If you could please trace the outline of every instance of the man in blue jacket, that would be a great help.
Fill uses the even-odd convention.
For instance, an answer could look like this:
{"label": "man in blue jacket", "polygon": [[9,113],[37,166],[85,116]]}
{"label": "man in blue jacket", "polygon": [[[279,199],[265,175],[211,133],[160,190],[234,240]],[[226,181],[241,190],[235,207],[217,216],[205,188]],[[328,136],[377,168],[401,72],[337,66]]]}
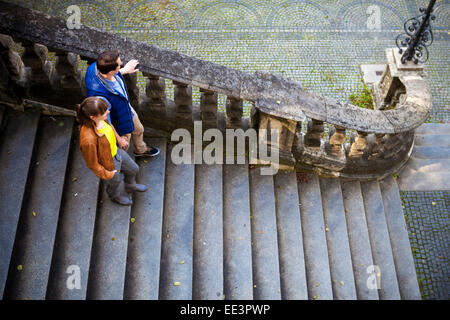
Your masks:
{"label": "man in blue jacket", "polygon": [[139,119],[138,115],[131,105],[123,76],[125,74],[129,74],[139,71],[135,68],[138,64],[138,60],[131,60],[121,69],[122,62],[118,51],[106,51],[99,55],[97,61],[91,64],[88,69],[85,76],[85,82],[87,90],[87,97],[96,96],[105,100],[109,107],[110,112],[108,119],[115,129],[118,145],[127,151],[131,137],[134,148],[134,155],[137,157],[156,156],[160,152],[158,148],[154,147],[147,147],[143,139],[144,128]]}

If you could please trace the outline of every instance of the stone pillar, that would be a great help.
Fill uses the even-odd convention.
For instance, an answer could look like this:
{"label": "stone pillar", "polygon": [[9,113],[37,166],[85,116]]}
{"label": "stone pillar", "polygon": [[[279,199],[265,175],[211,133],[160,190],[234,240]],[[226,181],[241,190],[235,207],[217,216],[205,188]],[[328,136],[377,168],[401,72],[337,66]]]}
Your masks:
{"label": "stone pillar", "polygon": [[367,149],[368,145],[366,138],[368,134],[368,133],[358,131],[355,139],[352,143],[350,147],[349,157],[354,158],[362,158],[364,154]]}
{"label": "stone pillar", "polygon": [[24,65],[18,53],[13,50],[14,42],[10,36],[0,34],[0,100],[18,105],[21,105],[23,96],[25,95],[27,78]]}
{"label": "stone pillar", "polygon": [[311,119],[308,123],[307,127],[307,131],[305,137],[304,143],[306,147],[315,148],[319,149],[321,145],[321,140],[323,136],[324,132],[323,121],[319,120]]}
{"label": "stone pillar", "polygon": [[21,58],[25,65],[26,66],[31,68],[31,73],[30,78],[31,82],[40,85],[49,87],[51,84],[51,79],[53,70],[53,66],[51,64],[48,60],[48,50],[45,46],[38,44],[33,43],[29,41],[23,41],[22,44],[24,48],[24,51]]}
{"label": "stone pillar", "polygon": [[344,155],[344,151],[343,146],[346,140],[345,132],[345,128],[337,125],[334,125],[330,130],[330,138],[326,145],[326,152],[330,155],[337,157],[343,157]]}
{"label": "stone pillar", "polygon": [[14,41],[11,37],[6,35],[0,34],[0,57],[4,64],[11,78],[15,81],[24,81],[25,75],[25,66],[21,59],[20,55],[15,51],[13,49]]}
{"label": "stone pillar", "polygon": [[243,100],[232,97],[227,97],[226,106],[226,113],[227,117],[226,126],[228,128],[236,129],[238,128],[242,128],[242,123],[241,123],[243,112]]}
{"label": "stone pillar", "polygon": [[[280,170],[294,170],[295,162],[292,152],[292,148],[297,126],[297,121],[278,117],[259,111],[258,144],[259,142],[258,148],[260,152],[262,143],[266,144],[268,152],[270,152],[272,145],[279,154],[279,164],[274,164]],[[275,141],[271,141],[271,130],[276,129],[278,133]],[[270,164],[259,156],[258,163],[261,164]]]}
{"label": "stone pillar", "polygon": [[175,87],[174,92],[174,98],[176,117],[176,126],[189,129],[193,128],[192,103],[192,86],[182,83],[176,81],[172,81]]}
{"label": "stone pillar", "polygon": [[138,72],[134,72],[136,73],[128,74],[124,75],[124,78],[128,93],[129,97],[130,103],[134,109],[138,112],[139,112],[140,102],[140,96],[139,87],[137,86]]}
{"label": "stone pillar", "polygon": [[58,75],[60,87],[63,89],[76,89],[81,90],[81,85],[82,79],[80,71],[78,69],[79,58],[76,54],[59,51],[55,51],[56,58],[55,69]]}
{"label": "stone pillar", "polygon": [[210,128],[218,128],[217,114],[218,94],[215,92],[200,88],[201,95],[200,100],[200,105],[202,125],[203,130],[206,130]]}
{"label": "stone pillar", "polygon": [[408,61],[404,64],[401,63],[401,54],[399,53],[397,48],[388,48],[386,50],[387,62],[388,60],[387,66],[379,82],[373,87],[373,91],[375,106],[375,108],[382,110],[391,105],[394,105],[398,103],[401,95],[406,93],[405,87],[400,80],[400,77],[408,74],[415,73],[422,76],[423,75],[424,65],[420,63],[415,64],[411,61]]}

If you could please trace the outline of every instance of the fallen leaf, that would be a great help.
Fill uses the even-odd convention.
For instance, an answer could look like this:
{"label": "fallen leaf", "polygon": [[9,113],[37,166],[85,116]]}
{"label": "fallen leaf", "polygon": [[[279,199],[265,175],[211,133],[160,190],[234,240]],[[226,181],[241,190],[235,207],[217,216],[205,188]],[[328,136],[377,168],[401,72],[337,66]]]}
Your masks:
{"label": "fallen leaf", "polygon": [[185,264],[185,260],[183,260],[179,263],[181,264]]}
{"label": "fallen leaf", "polygon": [[35,218],[36,216],[36,212],[34,211],[33,210],[32,214]]}
{"label": "fallen leaf", "polygon": [[321,285],[318,283],[316,283],[315,286],[318,287]]}
{"label": "fallen leaf", "polygon": [[340,284],[343,285],[344,285],[344,281],[340,281]]}
{"label": "fallen leaf", "polygon": [[316,300],[317,298],[316,294],[314,297],[313,295],[313,299]]}
{"label": "fallen leaf", "polygon": [[328,232],[329,230],[328,226],[327,228],[326,226],[325,231]]}
{"label": "fallen leaf", "polygon": [[136,219],[133,217],[130,219],[131,223],[134,223]]}
{"label": "fallen leaf", "polygon": [[180,286],[181,284],[181,283],[177,281],[178,282],[174,282],[174,286]]}
{"label": "fallen leaf", "polygon": [[24,268],[23,267],[22,265],[18,265],[17,268],[18,271],[20,271]]}
{"label": "fallen leaf", "polygon": [[72,182],[74,182],[78,180],[77,176],[76,178],[75,176],[72,180]]}
{"label": "fallen leaf", "polygon": [[115,241],[116,240],[115,237],[112,237],[112,241]]}
{"label": "fallen leaf", "polygon": [[432,202],[433,207],[435,204],[436,206],[436,202]]}

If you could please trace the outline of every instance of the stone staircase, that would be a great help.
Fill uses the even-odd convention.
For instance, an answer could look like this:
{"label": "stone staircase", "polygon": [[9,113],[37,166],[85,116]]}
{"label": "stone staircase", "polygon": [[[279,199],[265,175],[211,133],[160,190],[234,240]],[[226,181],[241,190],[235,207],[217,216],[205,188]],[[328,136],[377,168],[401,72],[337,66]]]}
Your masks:
{"label": "stone staircase", "polygon": [[[248,165],[174,165],[170,155],[173,146],[164,138],[149,138],[148,143],[162,149],[157,158],[137,161],[140,167],[138,182],[149,184],[149,192],[133,195],[133,207],[124,207],[114,204],[108,199],[101,181],[86,167],[78,146],[78,129],[73,117],[46,116],[33,109],[19,112],[0,105],[0,195],[0,292],[5,299],[320,299],[421,299],[397,184],[391,175],[380,181],[348,181],[280,171],[274,176],[260,175],[259,169]],[[70,281],[79,270],[79,286]]]}
{"label": "stone staircase", "polygon": [[405,166],[400,172],[398,181],[400,189],[406,191],[423,191],[446,190],[450,190],[450,124],[441,124],[425,123],[415,130],[415,137],[414,148],[410,158]]}

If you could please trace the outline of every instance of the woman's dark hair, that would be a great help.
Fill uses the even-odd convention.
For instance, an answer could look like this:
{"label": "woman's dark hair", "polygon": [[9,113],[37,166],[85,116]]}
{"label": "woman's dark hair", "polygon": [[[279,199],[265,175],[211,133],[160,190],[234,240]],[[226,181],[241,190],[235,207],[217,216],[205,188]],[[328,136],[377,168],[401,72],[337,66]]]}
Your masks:
{"label": "woman's dark hair", "polygon": [[105,74],[116,69],[118,65],[117,60],[119,57],[119,52],[116,50],[112,51],[107,51],[100,54],[97,59],[97,67],[100,73]]}
{"label": "woman's dark hair", "polygon": [[91,125],[94,123],[90,116],[96,116],[101,115],[105,113],[108,107],[106,103],[103,99],[95,97],[89,97],[84,99],[82,103],[76,105],[77,118],[78,122],[82,125]]}

